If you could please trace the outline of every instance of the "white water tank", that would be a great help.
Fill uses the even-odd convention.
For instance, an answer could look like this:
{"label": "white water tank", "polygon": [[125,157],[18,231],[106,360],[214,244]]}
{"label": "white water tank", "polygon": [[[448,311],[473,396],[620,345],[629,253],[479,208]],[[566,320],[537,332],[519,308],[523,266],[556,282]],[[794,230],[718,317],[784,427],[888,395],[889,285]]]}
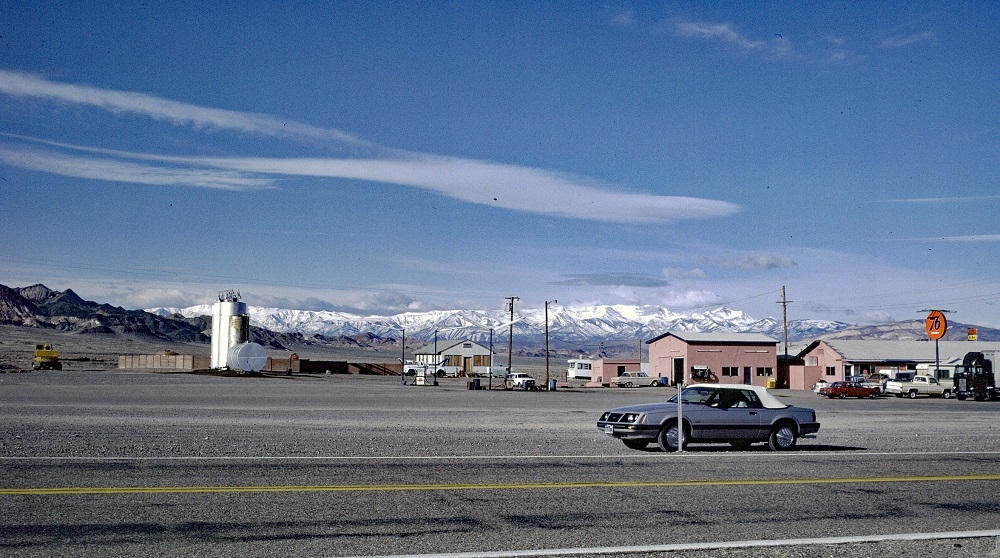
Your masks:
{"label": "white water tank", "polygon": [[229,348],[227,360],[228,368],[248,372],[258,372],[263,369],[266,364],[267,360],[265,349],[260,344],[247,342],[235,345]]}

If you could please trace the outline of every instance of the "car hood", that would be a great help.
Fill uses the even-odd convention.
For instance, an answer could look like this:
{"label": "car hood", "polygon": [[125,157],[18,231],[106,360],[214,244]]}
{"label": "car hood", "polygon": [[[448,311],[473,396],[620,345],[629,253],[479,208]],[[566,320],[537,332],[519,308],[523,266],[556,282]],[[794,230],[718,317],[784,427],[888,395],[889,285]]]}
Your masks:
{"label": "car hood", "polygon": [[[676,403],[662,402],[654,403],[640,404],[617,408],[609,410],[608,412],[617,413],[640,413],[661,410],[666,406],[676,407]],[[689,406],[691,404],[685,404],[685,406]]]}

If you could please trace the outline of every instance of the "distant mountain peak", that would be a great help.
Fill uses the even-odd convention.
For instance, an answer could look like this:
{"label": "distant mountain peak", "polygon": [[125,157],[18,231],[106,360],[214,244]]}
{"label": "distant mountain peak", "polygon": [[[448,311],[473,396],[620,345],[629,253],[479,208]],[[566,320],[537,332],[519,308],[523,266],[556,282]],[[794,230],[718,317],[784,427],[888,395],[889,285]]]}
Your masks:
{"label": "distant mountain peak", "polygon": [[[550,306],[548,312],[549,341],[553,346],[568,347],[594,346],[604,343],[630,344],[671,331],[753,333],[763,333],[778,339],[783,337],[782,325],[773,318],[757,319],[727,306],[688,315],[677,313],[659,306],[614,304],[587,306]],[[307,311],[255,307],[251,305],[249,311],[253,325],[273,331],[330,337],[349,336],[370,333],[383,337],[397,337],[405,330],[406,338],[424,341],[463,338],[486,344],[492,335],[494,343],[508,339],[510,314],[502,311],[470,310],[438,310],[423,312],[408,312],[387,316],[362,316],[343,313]],[[523,308],[515,312],[514,337],[521,343],[538,346],[545,341],[545,313],[543,308]],[[789,338],[809,338],[848,327],[845,323],[801,320],[789,322]],[[185,308],[152,308],[147,311],[164,317],[177,314],[190,318],[212,313],[208,304]]]}

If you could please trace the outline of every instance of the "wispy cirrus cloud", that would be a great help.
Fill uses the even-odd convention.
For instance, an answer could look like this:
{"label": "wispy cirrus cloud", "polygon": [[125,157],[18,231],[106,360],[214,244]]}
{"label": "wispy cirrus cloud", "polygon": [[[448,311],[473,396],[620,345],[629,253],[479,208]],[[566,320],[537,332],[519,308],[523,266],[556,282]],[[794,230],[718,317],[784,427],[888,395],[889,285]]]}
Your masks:
{"label": "wispy cirrus cloud", "polygon": [[919,204],[942,203],[989,200],[1000,199],[1000,195],[983,195],[979,196],[958,196],[944,197],[922,198],[900,198],[894,199],[878,200],[879,203],[914,203]]}
{"label": "wispy cirrus cloud", "polygon": [[564,279],[552,284],[564,286],[615,286],[638,287],[663,287],[670,284],[664,279],[641,274],[621,273],[591,273],[589,274],[576,274],[566,275]]}
{"label": "wispy cirrus cloud", "polygon": [[910,241],[933,242],[1000,242],[1000,234],[984,234],[982,235],[960,235],[952,236],[932,237],[910,238],[896,239],[896,241]]}
{"label": "wispy cirrus cloud", "polygon": [[787,256],[781,256],[776,254],[755,252],[756,253],[743,253],[731,257],[703,258],[706,262],[715,264],[722,267],[739,269],[744,270],[758,270],[784,268],[793,267],[797,265],[793,259]]}
{"label": "wispy cirrus cloud", "polygon": [[791,53],[791,43],[780,34],[776,34],[767,40],[757,39],[752,39],[738,29],[731,23],[716,23],[685,21],[675,23],[674,31],[680,36],[721,42],[745,50],[767,52],[773,55],[781,55]]}
{"label": "wispy cirrus cloud", "polygon": [[913,44],[933,40],[936,36],[934,32],[930,31],[926,31],[922,32],[904,36],[898,36],[885,38],[880,43],[880,47],[884,49],[905,47]]}
{"label": "wispy cirrus cloud", "polygon": [[116,159],[93,157],[85,157],[29,147],[0,143],[0,162],[6,165],[71,177],[120,182],[166,186],[188,186],[240,191],[273,188],[275,180],[271,178],[250,176],[243,172],[205,168],[150,165]]}
{"label": "wispy cirrus cloud", "polygon": [[314,126],[278,118],[271,115],[241,112],[193,105],[143,93],[104,89],[91,86],[53,82],[37,75],[0,69],[0,92],[12,97],[45,99],[65,103],[95,107],[114,113],[129,113],[180,126],[190,126],[197,129],[216,129],[270,136],[307,138],[321,140],[333,140],[356,145],[373,146],[371,143],[339,130]]}
{"label": "wispy cirrus cloud", "polygon": [[273,187],[279,177],[300,176],[362,180],[420,188],[459,200],[516,211],[595,221],[642,223],[721,217],[739,212],[739,206],[721,200],[630,192],[581,176],[544,169],[472,159],[404,151],[375,145],[340,131],[291,122],[268,115],[207,108],[142,94],[51,82],[35,75],[0,70],[0,94],[88,105],[116,113],[126,112],[197,129],[210,128],[299,139],[326,139],[367,147],[376,156],[352,158],[193,157],[129,152],[52,142],[43,139],[3,134],[12,140],[33,145],[0,144],[0,161],[8,165],[73,177],[145,184],[165,184],[228,189],[255,189]]}

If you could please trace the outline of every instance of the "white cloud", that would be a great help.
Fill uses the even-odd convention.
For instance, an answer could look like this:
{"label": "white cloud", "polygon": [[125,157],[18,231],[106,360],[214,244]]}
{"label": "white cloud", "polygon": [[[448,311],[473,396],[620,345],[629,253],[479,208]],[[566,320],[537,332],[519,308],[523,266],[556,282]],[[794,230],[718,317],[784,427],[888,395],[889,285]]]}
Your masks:
{"label": "white cloud", "polygon": [[761,41],[755,41],[751,40],[738,31],[730,23],[679,22],[676,27],[677,32],[683,36],[706,39],[718,40],[730,44],[746,49],[756,49],[765,46],[767,42]]}
{"label": "white cloud", "polygon": [[[596,221],[651,223],[729,216],[740,210],[736,204],[711,199],[624,192],[609,186],[596,186],[594,180],[557,171],[479,160],[402,151],[374,145],[337,130],[284,121],[272,116],[200,107],[144,94],[52,82],[33,75],[0,70],[0,93],[18,97],[30,97],[94,106],[113,112],[129,112],[183,126],[230,129],[250,133],[311,139],[333,139],[373,148],[380,156],[372,158],[316,158],[190,157],[141,154],[65,144],[7,134],[11,138],[100,155],[92,158],[47,151],[8,147],[0,154],[7,165],[77,177],[149,184],[177,184],[214,188],[245,189],[273,186],[274,176],[304,176],[364,180],[419,188],[467,202],[524,212]],[[132,163],[137,160],[173,165],[167,168]]]}
{"label": "white cloud", "polygon": [[182,168],[155,167],[108,159],[72,156],[53,152],[10,147],[0,148],[0,160],[9,165],[77,177],[154,184],[171,184],[234,189],[262,188],[273,185],[273,179],[264,176],[302,176],[354,179],[416,187],[468,202],[525,212],[587,220],[638,223],[719,217],[736,213],[740,207],[728,202],[698,198],[622,192],[590,186],[587,179],[541,169],[476,160],[418,154],[376,159],[308,158],[201,157],[160,156],[44,142],[40,143],[125,159],[151,161],[186,166]]}
{"label": "white cloud", "polygon": [[53,82],[36,75],[0,69],[0,92],[13,97],[38,98],[100,108],[115,113],[127,113],[136,114],[182,126],[189,126],[200,129],[226,129],[249,133],[273,136],[291,136],[315,139],[333,140],[354,144],[370,146],[371,144],[345,132],[277,118],[271,115],[240,112],[199,106],[136,92],[111,90],[82,85]]}
{"label": "white cloud", "polygon": [[732,257],[720,258],[712,258],[706,257],[705,260],[723,267],[745,270],[771,269],[793,267],[797,265],[791,257],[767,253],[743,253]]}
{"label": "white cloud", "polygon": [[897,48],[934,39],[935,33],[931,31],[923,31],[925,32],[917,33],[912,35],[900,37],[890,37],[881,41],[880,46],[883,48]]}
{"label": "white cloud", "polygon": [[234,190],[260,189],[273,187],[274,179],[248,176],[244,173],[231,171],[190,167],[184,168],[145,165],[121,160],[75,156],[50,151],[0,144],[0,162],[10,166],[72,177],[131,183],[158,185],[175,185]]}

